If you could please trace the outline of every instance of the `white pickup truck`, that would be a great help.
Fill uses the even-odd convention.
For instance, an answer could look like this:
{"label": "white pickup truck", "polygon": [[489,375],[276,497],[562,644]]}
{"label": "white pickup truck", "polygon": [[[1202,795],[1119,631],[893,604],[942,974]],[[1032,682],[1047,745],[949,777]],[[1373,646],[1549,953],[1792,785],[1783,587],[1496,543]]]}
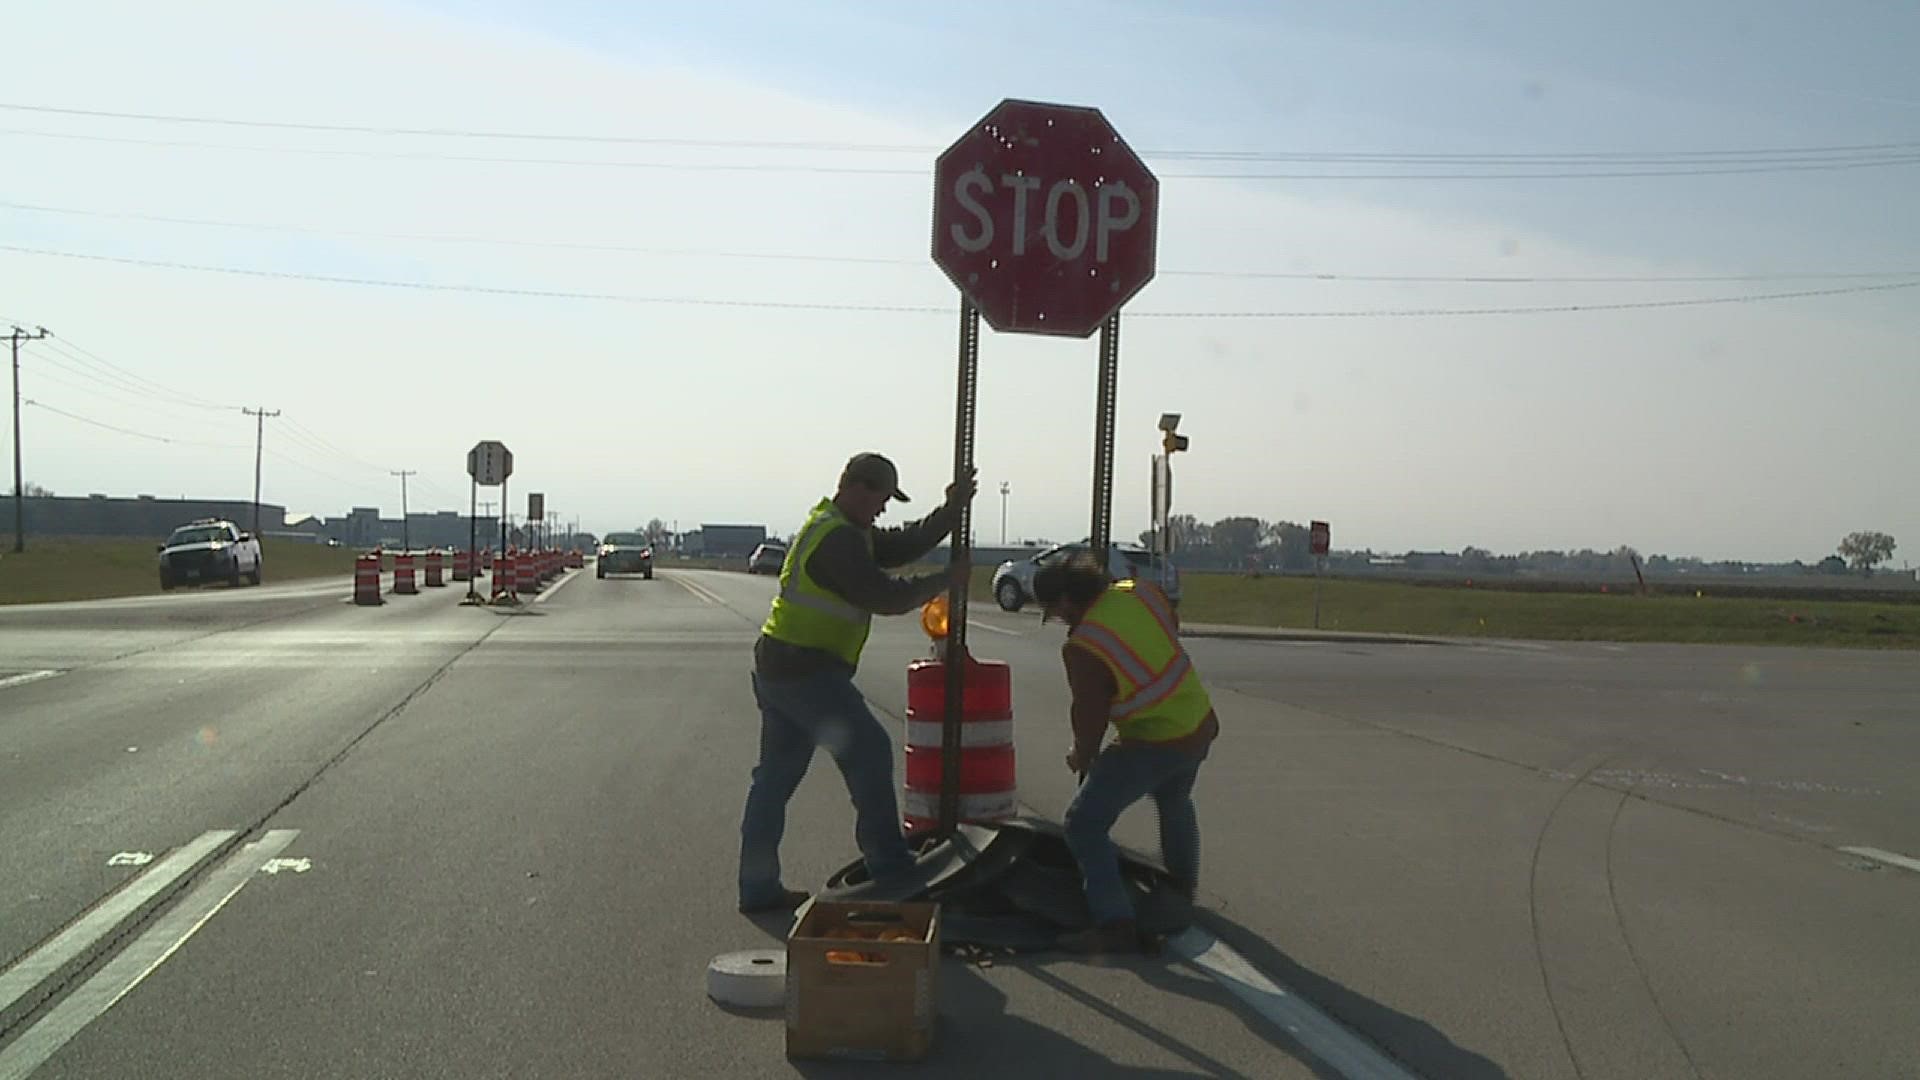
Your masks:
{"label": "white pickup truck", "polygon": [[158,565],[160,588],[170,590],[181,585],[195,585],[218,580],[237,586],[244,580],[257,586],[262,581],[262,562],[260,541],[231,522],[215,519],[200,519],[178,527],[159,548]]}

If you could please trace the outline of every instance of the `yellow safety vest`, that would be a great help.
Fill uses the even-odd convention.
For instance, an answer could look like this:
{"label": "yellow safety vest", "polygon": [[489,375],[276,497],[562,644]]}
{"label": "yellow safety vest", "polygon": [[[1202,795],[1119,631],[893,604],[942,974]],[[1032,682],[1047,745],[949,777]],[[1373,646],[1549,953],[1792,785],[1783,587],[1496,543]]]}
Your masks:
{"label": "yellow safety vest", "polygon": [[[815,581],[808,573],[807,564],[821,543],[836,527],[855,527],[830,499],[822,499],[814,508],[785,558],[779,578],[780,586],[762,630],[765,635],[796,646],[822,649],[856,667],[870,629],[871,615]],[[872,534],[861,530],[870,554],[872,550]]]}
{"label": "yellow safety vest", "polygon": [[1116,690],[1108,715],[1123,740],[1146,742],[1172,741],[1195,733],[1212,709],[1210,699],[1179,639],[1173,610],[1164,593],[1153,584],[1127,580],[1114,583],[1104,592],[1069,636],[1069,642],[1085,647],[1101,659],[1115,675]]}

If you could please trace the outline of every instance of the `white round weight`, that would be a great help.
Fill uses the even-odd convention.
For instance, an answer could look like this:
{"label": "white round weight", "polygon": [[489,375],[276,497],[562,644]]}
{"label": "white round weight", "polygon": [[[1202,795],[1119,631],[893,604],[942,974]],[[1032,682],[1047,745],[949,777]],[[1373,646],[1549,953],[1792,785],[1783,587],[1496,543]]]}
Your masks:
{"label": "white round weight", "polygon": [[711,960],[707,973],[707,992],[710,997],[721,1003],[743,1008],[769,1008],[779,1006],[785,1001],[786,957],[784,950],[764,949],[723,954]]}

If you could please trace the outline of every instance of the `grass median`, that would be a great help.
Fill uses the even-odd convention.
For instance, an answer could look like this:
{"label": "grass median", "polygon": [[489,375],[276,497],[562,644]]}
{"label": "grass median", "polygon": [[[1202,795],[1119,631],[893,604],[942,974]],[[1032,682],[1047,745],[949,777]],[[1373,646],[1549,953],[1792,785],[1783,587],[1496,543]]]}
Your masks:
{"label": "grass median", "polygon": [[[160,593],[156,542],[110,540],[29,538],[25,553],[0,552],[0,605],[95,599]],[[262,545],[262,567],[266,582],[351,575],[355,553],[352,549],[268,540]],[[228,588],[223,583],[200,588]]]}
{"label": "grass median", "polygon": [[[1920,603],[1681,594],[1538,592],[1329,579],[1323,583],[1319,626],[1328,630],[1460,637],[1901,648],[1920,648]],[[1314,583],[1312,579],[1191,573],[1183,575],[1182,618],[1185,622],[1298,629],[1314,627]],[[975,603],[991,604],[991,567],[975,567],[970,596]]]}

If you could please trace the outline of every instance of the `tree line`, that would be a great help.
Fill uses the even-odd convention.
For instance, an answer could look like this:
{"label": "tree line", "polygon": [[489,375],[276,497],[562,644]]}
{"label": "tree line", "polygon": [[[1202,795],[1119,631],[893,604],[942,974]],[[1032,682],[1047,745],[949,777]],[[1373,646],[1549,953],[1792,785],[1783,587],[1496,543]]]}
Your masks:
{"label": "tree line", "polygon": [[[1483,575],[1530,574],[1631,576],[1637,560],[1646,572],[1658,576],[1682,574],[1741,574],[1765,571],[1784,573],[1868,573],[1891,558],[1898,545],[1893,535],[1876,531],[1859,531],[1842,538],[1835,552],[1815,561],[1769,564],[1658,554],[1642,559],[1636,549],[1625,544],[1609,550],[1542,550],[1500,555],[1482,547],[1468,546],[1457,552],[1334,550],[1327,558],[1328,569],[1338,572],[1376,571],[1389,568],[1425,571],[1441,570]],[[1308,527],[1297,522],[1266,520],[1249,516],[1231,516],[1206,524],[1190,513],[1170,517],[1167,530],[1176,563],[1187,568],[1300,572],[1315,569]],[[1154,535],[1148,530],[1139,535],[1141,546],[1152,546]]]}

